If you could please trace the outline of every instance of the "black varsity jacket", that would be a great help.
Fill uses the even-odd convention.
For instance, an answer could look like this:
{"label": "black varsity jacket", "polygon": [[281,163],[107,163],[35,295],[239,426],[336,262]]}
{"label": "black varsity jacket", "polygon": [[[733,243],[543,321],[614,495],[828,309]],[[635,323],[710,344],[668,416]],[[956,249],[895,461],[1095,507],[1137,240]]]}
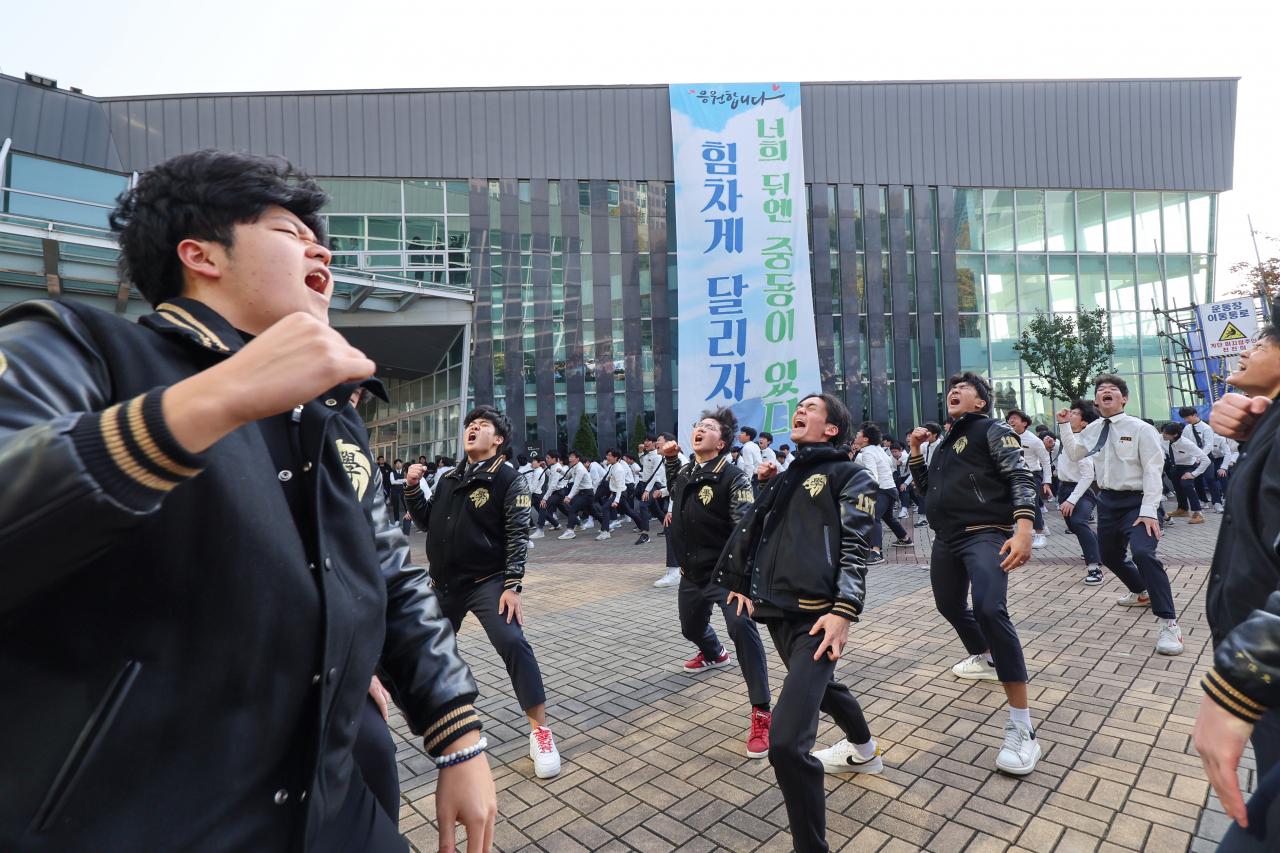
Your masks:
{"label": "black varsity jacket", "polygon": [[699,469],[695,460],[681,467],[677,456],[664,457],[666,481],[670,485],[672,522],[668,529],[674,554],[683,574],[695,583],[705,584],[710,580],[717,561],[732,531],[754,499],[749,477],[737,466],[732,464],[727,451]]}
{"label": "black varsity jacket", "polygon": [[504,576],[504,586],[509,589],[520,585],[524,575],[529,539],[531,499],[526,478],[500,454],[476,464],[464,462],[440,479],[429,499],[418,485],[405,490],[406,503],[416,526],[427,533],[426,549],[433,586],[450,588],[459,583],[475,583],[497,575]]}
{"label": "black varsity jacket", "polygon": [[1034,477],[1024,462],[1021,441],[1008,424],[971,411],[955,421],[946,435],[936,447],[927,467],[918,451],[910,456],[909,465],[915,486],[927,500],[929,524],[943,540],[952,540],[984,529],[1012,527],[1017,518],[1034,519],[1036,502]]}
{"label": "black varsity jacket", "polygon": [[814,619],[830,611],[856,622],[865,598],[866,563],[873,524],[878,483],[869,470],[829,444],[801,445],[786,472],[771,477],[734,529],[716,565],[713,577],[717,585],[773,606],[796,618]]}
{"label": "black varsity jacket", "polygon": [[0,315],[0,721],[0,849],[49,851],[302,850],[343,802],[353,765],[351,752],[375,663],[392,676],[392,693],[413,729],[437,752],[454,734],[480,725],[472,705],[477,689],[421,567],[409,563],[407,540],[388,520],[362,422],[348,401],[355,384],[336,387],[294,411],[302,468],[287,475],[304,480],[314,530],[298,531],[259,424],[243,425],[200,454],[187,453],[169,434],[159,406],[163,389],[233,355],[243,339],[220,315],[197,301],[178,298],[135,323],[73,302],[29,301]]}

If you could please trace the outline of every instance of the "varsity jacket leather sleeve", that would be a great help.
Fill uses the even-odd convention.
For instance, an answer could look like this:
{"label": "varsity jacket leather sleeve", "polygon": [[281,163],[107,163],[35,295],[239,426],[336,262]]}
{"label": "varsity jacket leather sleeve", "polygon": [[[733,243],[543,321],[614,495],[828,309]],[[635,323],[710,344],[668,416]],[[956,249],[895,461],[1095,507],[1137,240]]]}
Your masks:
{"label": "varsity jacket leather sleeve", "polygon": [[1214,651],[1214,665],[1202,679],[1201,684],[1207,694],[1226,710],[1250,723],[1256,723],[1267,709],[1280,705],[1280,590],[1269,596],[1263,609],[1253,611],[1249,618],[1231,630]]}
{"label": "varsity jacket leather sleeve", "polygon": [[[77,571],[158,511],[169,492],[204,468],[204,456],[185,451],[171,435],[161,413],[162,387],[111,406],[111,382],[86,330],[71,312],[41,319],[34,306],[31,318],[5,325],[0,343],[0,484],[0,554],[0,614]],[[66,520],[75,519],[75,535],[66,536]]]}
{"label": "varsity jacket leather sleeve", "polygon": [[516,477],[507,490],[504,501],[506,566],[504,572],[504,588],[511,589],[522,583],[526,565],[531,523],[531,499],[526,478],[522,475]]}
{"label": "varsity jacket leather sleeve", "polygon": [[[473,704],[478,692],[471,671],[456,652],[456,640],[431,587],[426,569],[411,562],[408,541],[391,518],[384,502],[373,501],[372,524],[387,591],[387,622],[381,665],[392,679],[387,686],[414,734],[423,736],[428,753],[438,756],[449,743],[466,732],[481,729],[481,722]],[[373,467],[374,486],[381,489],[381,472]]]}

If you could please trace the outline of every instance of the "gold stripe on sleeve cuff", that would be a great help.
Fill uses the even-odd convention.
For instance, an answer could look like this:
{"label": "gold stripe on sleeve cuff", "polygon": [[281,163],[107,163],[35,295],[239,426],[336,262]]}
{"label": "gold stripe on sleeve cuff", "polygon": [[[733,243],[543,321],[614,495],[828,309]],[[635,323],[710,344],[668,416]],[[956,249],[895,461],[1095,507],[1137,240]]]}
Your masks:
{"label": "gold stripe on sleeve cuff", "polygon": [[452,711],[439,721],[433,729],[424,735],[426,750],[430,751],[446,740],[452,734],[460,729],[478,722],[478,715],[473,705],[464,705]]}
{"label": "gold stripe on sleeve cuff", "polygon": [[1266,706],[1260,704],[1250,699],[1231,685],[1215,670],[1210,670],[1205,677],[1213,681],[1215,685],[1239,702],[1252,710],[1262,713],[1267,710]]}
{"label": "gold stripe on sleeve cuff", "polygon": [[145,423],[143,412],[144,396],[138,396],[128,403],[126,411],[129,427],[135,440],[143,452],[152,463],[180,477],[190,478],[201,472],[198,470],[180,465],[163,452],[153,439]]}
{"label": "gold stripe on sleeve cuff", "polygon": [[113,461],[121,471],[142,485],[158,491],[170,491],[179,484],[175,481],[165,480],[150,473],[135,459],[128,449],[118,423],[121,404],[116,404],[101,413],[99,424],[102,439]]}
{"label": "gold stripe on sleeve cuff", "polygon": [[1216,702],[1235,715],[1249,722],[1257,722],[1263,714],[1246,708],[1235,701],[1206,676],[1202,678],[1201,685]]}

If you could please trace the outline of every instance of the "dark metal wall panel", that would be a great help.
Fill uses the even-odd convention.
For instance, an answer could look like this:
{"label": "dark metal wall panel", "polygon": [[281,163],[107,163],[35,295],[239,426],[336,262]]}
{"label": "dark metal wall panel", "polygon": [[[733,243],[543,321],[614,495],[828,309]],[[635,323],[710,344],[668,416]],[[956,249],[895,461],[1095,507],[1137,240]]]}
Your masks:
{"label": "dark metal wall panel", "polygon": [[472,279],[475,295],[473,306],[473,352],[471,376],[474,387],[474,404],[494,405],[492,325],[489,237],[488,184],[485,179],[471,179],[469,189],[470,238],[472,264]]}
{"label": "dark metal wall panel", "polygon": [[585,410],[585,373],[583,351],[581,253],[580,222],[577,182],[563,182],[561,186],[561,205],[564,269],[564,318],[563,322],[566,360],[566,429],[568,443],[571,445],[581,417]]}
{"label": "dark metal wall panel", "polygon": [[532,179],[530,183],[530,206],[532,230],[532,268],[534,357],[538,439],[544,450],[555,448],[557,444],[554,387],[554,364],[551,275],[549,186],[545,179]]}
{"label": "dark metal wall panel", "polygon": [[12,139],[13,150],[115,171],[122,171],[121,160],[113,140],[109,117],[96,100],[64,91],[37,86],[16,78],[0,75],[0,142],[7,138]]}
{"label": "dark metal wall panel", "polygon": [[828,189],[826,185],[814,185],[811,189],[812,208],[811,213],[813,225],[811,253],[812,257],[813,303],[816,343],[821,386],[824,393],[834,393],[836,385],[833,338],[833,307],[830,254]]}
{"label": "dark metal wall panel", "polygon": [[[921,400],[921,417],[923,421],[939,421],[937,398],[938,383],[937,368],[936,311],[932,260],[933,240],[931,192],[927,186],[916,185],[912,190],[913,232],[916,287],[918,345],[919,349]],[[905,434],[899,420],[900,433]]]}
{"label": "dark metal wall panel", "polygon": [[940,252],[939,256],[940,268],[941,311],[943,318],[944,375],[942,379],[944,387],[947,378],[960,372],[961,363],[959,333],[959,324],[954,212],[954,189],[948,186],[939,186],[937,191]]}
{"label": "dark metal wall panel", "polygon": [[613,445],[616,441],[614,362],[612,329],[611,266],[609,248],[608,181],[593,179],[590,183],[591,238],[593,252],[591,256],[593,279],[595,362],[595,379],[597,410],[596,422],[598,446],[602,451]]}
{"label": "dark metal wall panel", "polygon": [[[1237,80],[1230,79],[1026,81],[801,84],[807,182],[820,183],[1207,190],[1231,189]],[[104,100],[124,169],[145,169],[172,151],[190,150],[194,144],[184,125],[167,122],[171,103],[195,102],[202,142],[210,131],[220,145],[277,154],[291,152],[287,116],[297,114],[302,97],[314,101],[315,126],[299,129],[319,138],[314,152],[299,150],[300,165],[314,173],[338,176],[672,180],[669,102],[666,86],[593,88],[195,95]],[[253,106],[233,116],[234,132],[204,128],[201,102],[222,97]],[[0,76],[0,89],[30,90],[40,97],[74,97]],[[13,132],[13,95],[0,93],[0,132]],[[39,121],[39,109],[24,114],[24,122]],[[324,139],[334,140],[334,158],[328,158]],[[155,104],[135,115],[130,105]],[[345,153],[335,149],[345,139]]]}
{"label": "dark metal wall panel", "polygon": [[523,371],[523,326],[522,271],[519,188],[517,179],[500,179],[499,184],[501,251],[503,274],[503,303],[504,375],[506,412],[515,424],[519,425],[519,434],[523,445],[525,411]]}
{"label": "dark metal wall panel", "polygon": [[858,280],[857,230],[861,213],[858,193],[852,185],[842,184],[837,187],[839,253],[840,257],[844,393],[845,401],[856,421],[861,421],[864,404],[862,385],[863,368],[861,356],[860,299]]}
{"label": "dark metal wall panel", "polygon": [[892,314],[892,344],[894,355],[894,391],[897,434],[903,436],[909,427],[915,427],[914,416],[911,352],[911,324],[907,259],[904,187],[892,184],[888,189],[889,215],[890,279],[893,297]]}
{"label": "dark metal wall panel", "polygon": [[880,197],[878,185],[864,185],[862,189],[864,209],[865,282],[867,320],[869,392],[870,402],[869,411],[871,419],[888,429],[888,393],[884,288],[884,275],[882,251]]}
{"label": "dark metal wall panel", "polygon": [[669,236],[667,230],[667,204],[674,204],[674,198],[668,198],[666,183],[653,181],[648,186],[651,291],[655,402],[655,420],[657,431],[674,430],[676,418],[673,402],[673,353],[670,333],[671,319],[678,311],[674,293],[669,290],[668,265],[668,252],[674,250],[674,246],[669,246]]}
{"label": "dark metal wall panel", "polygon": [[[642,331],[639,253],[639,229],[636,181],[623,181],[619,184],[622,279],[624,366],[624,380],[627,432],[631,432],[637,415],[643,415],[644,403]],[[629,444],[633,450],[638,437],[629,436]]]}

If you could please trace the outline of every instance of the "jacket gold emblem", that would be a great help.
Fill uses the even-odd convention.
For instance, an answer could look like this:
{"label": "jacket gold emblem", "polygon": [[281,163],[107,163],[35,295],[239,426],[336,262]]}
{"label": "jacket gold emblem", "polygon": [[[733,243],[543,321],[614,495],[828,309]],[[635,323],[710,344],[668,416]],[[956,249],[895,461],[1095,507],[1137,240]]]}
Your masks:
{"label": "jacket gold emblem", "polygon": [[484,488],[478,489],[470,495],[470,499],[477,509],[481,507],[487,503],[490,496],[488,490]]}
{"label": "jacket gold emblem", "polygon": [[370,461],[358,444],[343,441],[339,439],[336,443],[344,469],[347,474],[356,493],[358,502],[362,500],[371,478],[372,470]]}
{"label": "jacket gold emblem", "polygon": [[954,452],[958,454],[962,452],[966,448],[968,443],[967,436],[963,436],[957,440],[954,445]]}
{"label": "jacket gold emblem", "polygon": [[704,506],[710,503],[713,496],[713,489],[708,485],[704,485],[700,490],[698,494],[698,498]]}
{"label": "jacket gold emblem", "polygon": [[827,479],[826,475],[816,474],[804,481],[802,485],[809,493],[812,498],[816,498],[818,494],[822,492],[827,483]]}

